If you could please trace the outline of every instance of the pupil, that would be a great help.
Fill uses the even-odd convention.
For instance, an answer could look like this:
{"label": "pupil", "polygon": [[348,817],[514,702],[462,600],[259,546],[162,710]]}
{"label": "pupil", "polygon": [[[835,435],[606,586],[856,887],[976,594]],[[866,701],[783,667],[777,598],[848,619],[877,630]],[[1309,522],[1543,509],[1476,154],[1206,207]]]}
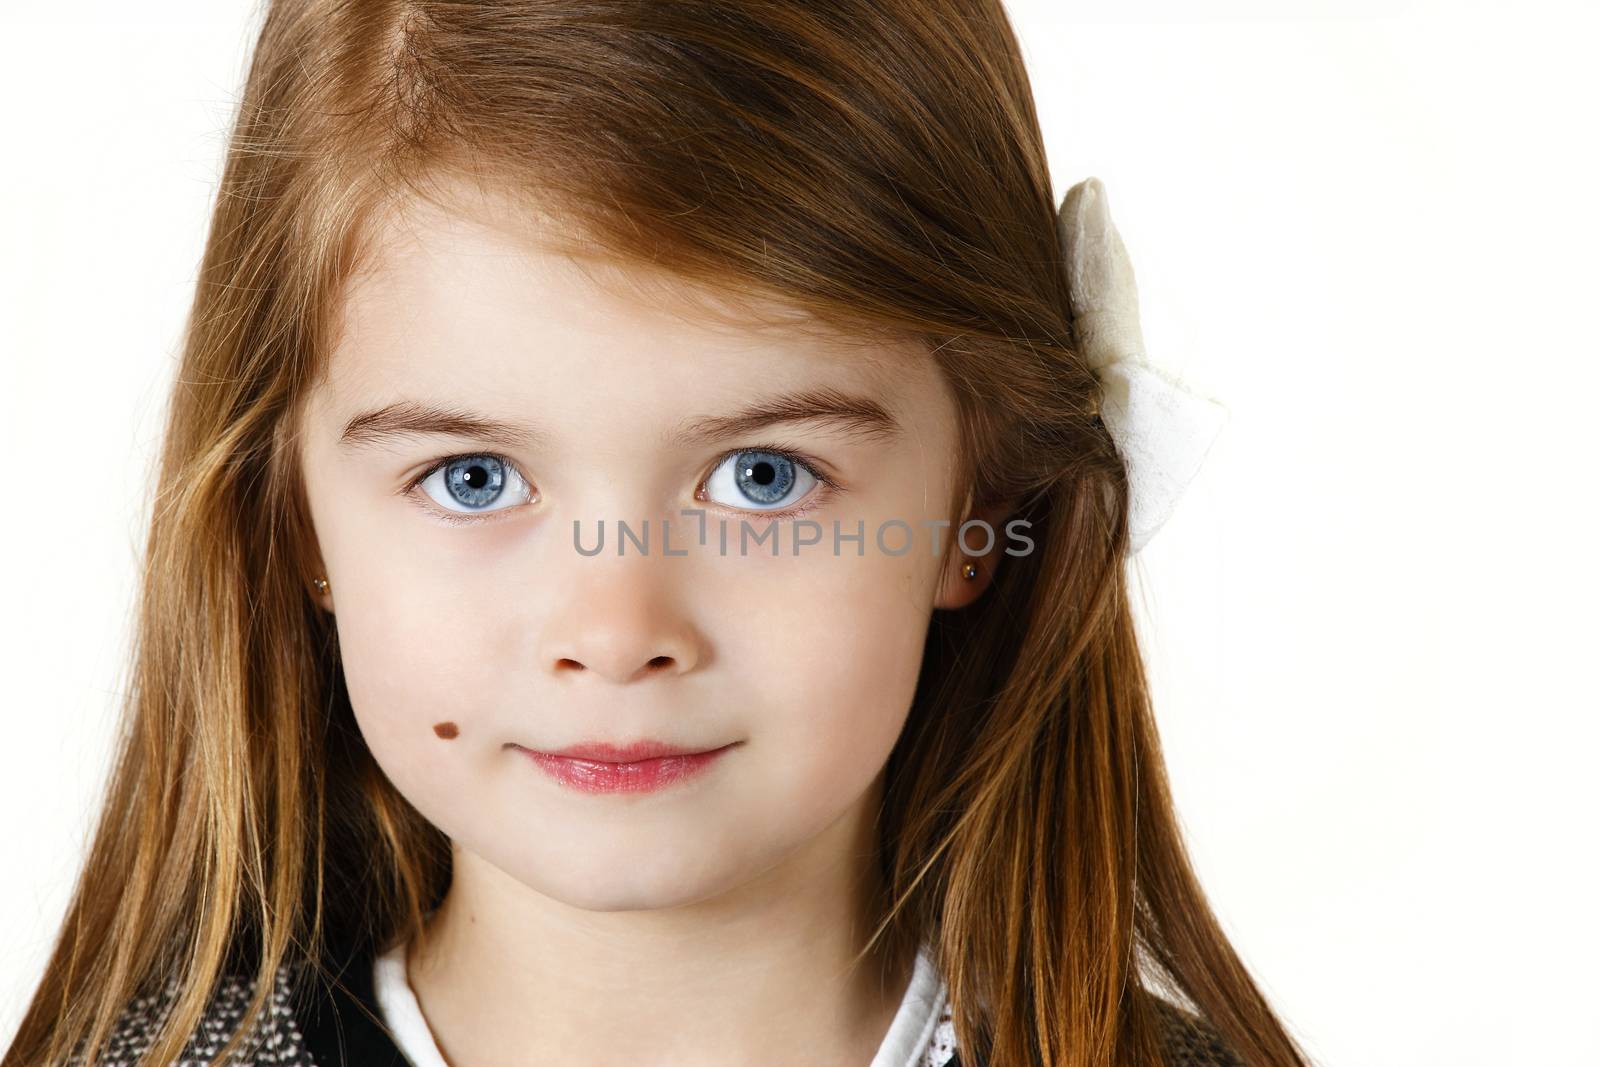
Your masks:
{"label": "pupil", "polygon": [[789,469],[793,464],[784,457],[758,458],[774,454],[759,450],[751,450],[745,454],[746,462],[738,467],[737,480],[740,490],[753,501],[764,504],[774,504],[783,497],[794,482],[794,476]]}
{"label": "pupil", "polygon": [[462,478],[471,488],[481,488],[488,480],[487,474],[481,466],[475,465],[468,468]]}

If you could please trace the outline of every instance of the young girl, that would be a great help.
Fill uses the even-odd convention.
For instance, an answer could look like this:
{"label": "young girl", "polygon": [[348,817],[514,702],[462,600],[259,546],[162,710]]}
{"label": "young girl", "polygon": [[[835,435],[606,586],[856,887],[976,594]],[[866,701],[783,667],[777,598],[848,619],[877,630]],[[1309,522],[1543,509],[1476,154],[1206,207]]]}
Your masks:
{"label": "young girl", "polygon": [[1124,582],[1135,508],[1128,467],[1100,413],[1100,383],[1083,300],[1119,284],[1098,184],[1073,188],[1059,233],[1044,150],[1019,49],[998,0],[502,1],[275,0],[267,10],[230,148],[172,399],[144,573],[127,730],[84,873],[6,1064],[633,1064],[990,1067],[1306,1062],[1221,933],[1186,858],[1167,788]]}

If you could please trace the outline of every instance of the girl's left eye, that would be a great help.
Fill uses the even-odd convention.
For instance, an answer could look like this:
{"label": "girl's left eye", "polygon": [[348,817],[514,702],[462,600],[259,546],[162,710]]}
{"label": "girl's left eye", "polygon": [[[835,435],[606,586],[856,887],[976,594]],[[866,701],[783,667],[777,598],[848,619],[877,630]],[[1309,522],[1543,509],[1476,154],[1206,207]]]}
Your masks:
{"label": "girl's left eye", "polygon": [[723,458],[705,481],[705,494],[715,502],[734,509],[797,514],[818,505],[821,500],[796,508],[796,503],[807,498],[813,487],[820,482],[827,489],[833,488],[833,483],[825,476],[819,474],[799,456],[782,450],[751,448],[732,452]]}
{"label": "girl's left eye", "polygon": [[513,465],[503,457],[493,454],[471,454],[445,458],[438,462],[412,483],[412,487],[420,487],[427,496],[446,510],[458,514],[478,514],[501,510],[529,502],[533,491]]}

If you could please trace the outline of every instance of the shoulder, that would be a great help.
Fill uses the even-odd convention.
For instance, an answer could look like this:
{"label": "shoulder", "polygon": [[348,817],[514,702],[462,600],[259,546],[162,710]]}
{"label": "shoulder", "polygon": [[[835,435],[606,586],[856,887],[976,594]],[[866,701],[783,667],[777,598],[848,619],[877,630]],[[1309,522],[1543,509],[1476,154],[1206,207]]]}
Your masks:
{"label": "shoulder", "polygon": [[[278,1067],[318,1067],[305,1048],[293,1008],[299,970],[287,964],[279,968],[263,1012],[255,1019],[240,1049],[228,1061],[243,1067],[272,1064]],[[207,1063],[239,1029],[258,984],[252,977],[224,976],[207,1001],[201,1016],[189,1034],[178,1062]],[[175,1005],[180,990],[175,978],[158,992],[138,998],[126,1006],[119,1017],[103,1054],[92,1067],[133,1067],[150,1050],[159,1031]],[[81,1057],[69,1061],[69,1067],[84,1067]]]}
{"label": "shoulder", "polygon": [[1243,1062],[1232,1048],[1225,1043],[1218,1032],[1203,1018],[1159,996],[1151,994],[1150,1000],[1159,1021],[1163,1052],[1170,1067],[1244,1067]]}
{"label": "shoulder", "polygon": [[[1220,1035],[1206,1020],[1155,994],[1147,994],[1156,1016],[1162,1049],[1164,1067],[1245,1067],[1243,1060],[1223,1040]],[[946,1067],[982,1067],[981,1063],[966,1052],[954,1048],[953,1032],[948,1032],[942,1042],[936,1041],[923,1061],[923,1067],[931,1064]],[[948,1022],[941,1020],[941,1028],[948,1028]]]}
{"label": "shoulder", "polygon": [[[227,1062],[235,1067],[410,1067],[383,1022],[373,989],[373,951],[365,942],[342,940],[329,945],[317,961],[285,962],[276,972],[261,1011]],[[242,1027],[246,1010],[259,989],[254,976],[230,975],[218,982],[176,1062],[186,1065],[207,1064]],[[171,981],[160,994],[135,1001],[123,1012],[106,1053],[93,1067],[134,1067],[151,1046],[178,998],[177,982]],[[73,1061],[68,1067],[84,1067],[81,1061]]]}

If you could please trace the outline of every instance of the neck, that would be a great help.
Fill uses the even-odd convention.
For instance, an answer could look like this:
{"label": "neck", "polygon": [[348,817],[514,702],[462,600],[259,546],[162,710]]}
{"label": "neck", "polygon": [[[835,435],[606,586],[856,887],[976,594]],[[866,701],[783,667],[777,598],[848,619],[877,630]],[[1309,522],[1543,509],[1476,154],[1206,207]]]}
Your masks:
{"label": "neck", "polygon": [[698,902],[669,908],[597,912],[573,907],[535,891],[458,846],[451,888],[408,955],[408,976],[436,1041],[451,1064],[578,1062],[600,1066],[650,1062],[720,1064],[868,1064],[884,1038],[910,979],[912,959],[889,960],[880,950],[854,961],[865,942],[881,881],[875,858],[874,821],[883,777],[832,825],[754,879]]}

